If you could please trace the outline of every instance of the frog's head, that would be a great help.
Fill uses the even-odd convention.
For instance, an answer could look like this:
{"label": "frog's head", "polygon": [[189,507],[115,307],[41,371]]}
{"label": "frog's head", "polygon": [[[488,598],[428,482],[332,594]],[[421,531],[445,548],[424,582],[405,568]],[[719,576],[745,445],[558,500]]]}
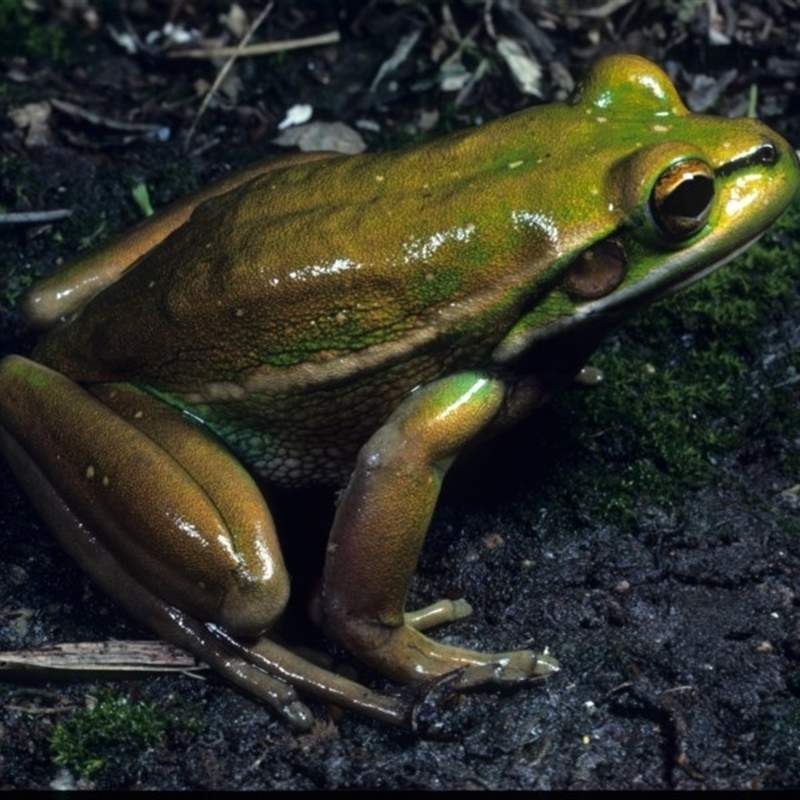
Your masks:
{"label": "frog's head", "polygon": [[[583,141],[587,166],[584,185],[564,188],[572,199],[572,224],[562,226],[561,257],[549,275],[550,288],[514,326],[495,349],[495,358],[502,363],[555,340],[585,343],[587,349],[638,308],[686,286],[720,266],[750,246],[784,210],[800,185],[798,157],[785,140],[754,119],[727,119],[691,114],[683,105],[668,77],[650,62],[634,56],[615,56],[596,63],[562,109],[581,119],[572,123],[573,141]],[[585,191],[585,206],[579,195]]]}

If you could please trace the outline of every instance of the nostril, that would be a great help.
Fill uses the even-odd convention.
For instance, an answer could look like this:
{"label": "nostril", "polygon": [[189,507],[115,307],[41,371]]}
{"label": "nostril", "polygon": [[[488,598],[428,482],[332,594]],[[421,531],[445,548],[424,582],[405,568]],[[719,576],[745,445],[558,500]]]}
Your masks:
{"label": "nostril", "polygon": [[779,152],[777,147],[771,142],[766,142],[758,148],[753,155],[753,162],[764,164],[771,166],[776,164],[779,159]]}
{"label": "nostril", "polygon": [[775,143],[769,140],[764,140],[761,144],[749,151],[721,165],[716,171],[717,177],[725,177],[741,170],[763,165],[769,167],[777,165],[781,158],[781,151]]}

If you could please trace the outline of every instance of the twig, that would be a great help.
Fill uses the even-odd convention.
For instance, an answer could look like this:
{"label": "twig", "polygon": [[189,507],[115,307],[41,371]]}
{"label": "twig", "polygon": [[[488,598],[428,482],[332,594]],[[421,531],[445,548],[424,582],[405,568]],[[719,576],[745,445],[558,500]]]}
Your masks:
{"label": "twig", "polygon": [[167,57],[175,58],[209,59],[233,56],[247,57],[271,54],[290,50],[336,43],[342,39],[337,30],[326,33],[304,38],[273,42],[264,42],[244,47],[238,46],[180,50],[172,50],[167,53]]}
{"label": "twig", "polygon": [[57,644],[42,648],[24,650],[0,652],[0,672],[89,672],[156,672],[193,671],[202,668],[193,657],[180,649],[159,640],[135,641],[112,640],[104,642],[86,642]]}
{"label": "twig", "polygon": [[111,129],[134,132],[157,132],[162,127],[155,124],[122,122],[95,113],[85,109],[75,104],[52,97],[49,101],[54,107],[66,113],[90,122],[90,123],[107,127]]}
{"label": "twig", "polygon": [[207,92],[189,131],[184,146],[184,152],[188,151],[194,133],[212,98],[244,48],[256,30],[261,25],[273,8],[274,3],[270,1],[259,15],[253,22],[230,57],[220,70],[214,82]]}
{"label": "twig", "polygon": [[48,211],[16,212],[0,213],[0,224],[27,224],[48,222],[68,217],[74,212],[70,209],[57,209]]}

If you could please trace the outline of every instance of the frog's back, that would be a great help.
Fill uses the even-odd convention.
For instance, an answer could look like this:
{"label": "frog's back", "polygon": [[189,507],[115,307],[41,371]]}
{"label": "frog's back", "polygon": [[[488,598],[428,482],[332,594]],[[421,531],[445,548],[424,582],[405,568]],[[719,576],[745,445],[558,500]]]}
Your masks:
{"label": "frog's back", "polygon": [[205,392],[213,384],[218,399],[250,380],[275,389],[325,385],[382,370],[424,351],[464,352],[471,361],[486,359],[555,261],[555,252],[565,244],[554,240],[551,217],[515,219],[514,210],[531,209],[536,180],[527,169],[508,169],[499,176],[474,166],[475,135],[466,134],[399,154],[345,158],[276,170],[198,207],[190,221],[180,227],[43,344],[36,356],[81,381],[137,380],[168,392]]}

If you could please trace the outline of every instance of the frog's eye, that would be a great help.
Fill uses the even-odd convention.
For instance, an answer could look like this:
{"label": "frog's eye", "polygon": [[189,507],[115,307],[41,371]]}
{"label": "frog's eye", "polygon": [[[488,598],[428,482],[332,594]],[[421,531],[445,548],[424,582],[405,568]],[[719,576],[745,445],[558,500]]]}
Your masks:
{"label": "frog's eye", "polygon": [[714,196],[714,184],[713,173],[709,166],[698,159],[687,159],[671,166],[660,174],[652,191],[649,203],[651,216],[660,231],[670,239],[680,241],[688,238],[696,233],[705,225],[710,213]]}
{"label": "frog's eye", "polygon": [[614,290],[624,279],[627,272],[627,260],[622,246],[613,239],[606,239],[595,244],[580,254],[570,265],[565,275],[563,286],[569,296],[576,300],[590,300],[602,297]]}

